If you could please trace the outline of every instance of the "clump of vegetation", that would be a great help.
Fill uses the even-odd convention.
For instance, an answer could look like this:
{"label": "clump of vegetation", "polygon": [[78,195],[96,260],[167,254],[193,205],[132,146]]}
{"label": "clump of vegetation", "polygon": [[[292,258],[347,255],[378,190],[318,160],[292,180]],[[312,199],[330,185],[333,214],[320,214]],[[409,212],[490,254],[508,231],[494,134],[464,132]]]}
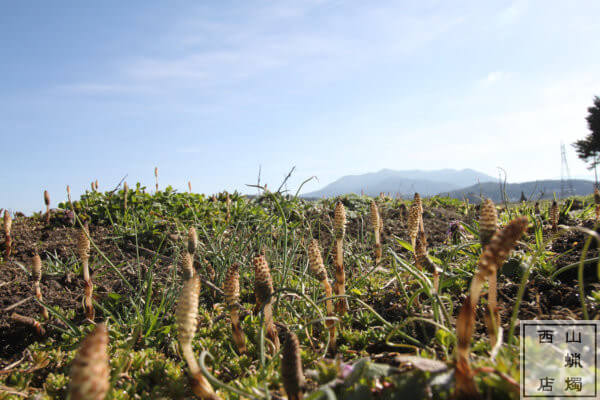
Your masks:
{"label": "clump of vegetation", "polygon": [[[72,209],[75,226],[55,218],[46,226],[43,214],[16,217],[12,227],[18,240],[9,259],[1,259],[0,296],[5,313],[0,314],[0,343],[11,344],[0,348],[0,385],[23,397],[76,398],[81,376],[98,379],[99,398],[250,398],[356,398],[375,399],[476,396],[517,399],[519,395],[518,337],[513,334],[519,318],[540,317],[598,318],[600,295],[586,281],[594,278],[598,250],[588,245],[595,226],[594,196],[557,202],[561,229],[553,232],[548,202],[540,202],[541,213],[531,204],[506,204],[499,210],[488,200],[477,210],[474,204],[442,197],[422,198],[415,196],[408,211],[404,199],[352,195],[310,202],[277,190],[250,197],[225,192],[209,196],[177,192],[168,186],[151,194],[141,185],[105,193],[94,190],[60,204],[53,214]],[[100,363],[92,364],[99,371],[93,378],[80,370],[83,355],[95,352]],[[82,350],[92,340],[94,350]]]}

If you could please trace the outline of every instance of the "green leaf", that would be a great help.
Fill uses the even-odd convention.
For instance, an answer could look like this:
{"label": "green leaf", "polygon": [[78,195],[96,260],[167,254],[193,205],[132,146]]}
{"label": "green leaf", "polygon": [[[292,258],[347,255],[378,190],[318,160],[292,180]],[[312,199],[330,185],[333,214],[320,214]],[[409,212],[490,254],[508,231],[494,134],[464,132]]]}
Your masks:
{"label": "green leaf", "polygon": [[411,244],[405,241],[398,238],[396,238],[397,243],[401,246],[405,248],[407,250],[411,252],[414,252],[414,250]]}
{"label": "green leaf", "polygon": [[108,297],[114,300],[118,300],[117,301],[121,299],[121,295],[117,294],[118,293],[114,293],[110,292],[112,293],[108,293]]}

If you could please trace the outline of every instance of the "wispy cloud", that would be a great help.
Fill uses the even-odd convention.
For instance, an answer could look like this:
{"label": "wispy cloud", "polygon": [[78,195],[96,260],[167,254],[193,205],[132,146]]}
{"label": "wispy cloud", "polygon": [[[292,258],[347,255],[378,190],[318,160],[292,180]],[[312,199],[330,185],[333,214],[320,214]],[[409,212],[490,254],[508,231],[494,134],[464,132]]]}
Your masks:
{"label": "wispy cloud", "polygon": [[230,9],[231,15],[250,14],[243,22],[235,18],[214,22],[214,17],[205,9],[174,21],[157,42],[157,47],[149,54],[138,53],[118,61],[121,73],[112,77],[114,84],[74,84],[69,86],[80,93],[109,93],[155,86],[177,90],[214,88],[244,82],[251,83],[256,79],[270,79],[274,73],[294,85],[320,84],[343,78],[366,69],[369,64],[399,60],[431,42],[464,21],[464,16],[448,10],[422,15],[395,4],[368,5],[356,7],[339,15],[326,12],[336,6],[335,2],[317,1],[279,2],[242,10]]}
{"label": "wispy cloud", "polygon": [[76,84],[59,85],[57,88],[62,91],[80,94],[100,95],[121,94],[126,94],[149,93],[153,91],[151,87],[147,86],[134,85],[123,83],[125,84],[113,84],[91,83],[80,83]]}

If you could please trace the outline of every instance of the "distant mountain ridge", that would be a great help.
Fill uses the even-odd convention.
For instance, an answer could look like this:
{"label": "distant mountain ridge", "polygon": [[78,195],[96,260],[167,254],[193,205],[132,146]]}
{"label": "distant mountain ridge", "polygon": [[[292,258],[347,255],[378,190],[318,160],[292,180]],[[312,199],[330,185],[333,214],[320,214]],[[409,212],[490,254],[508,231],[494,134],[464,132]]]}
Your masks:
{"label": "distant mountain ridge", "polygon": [[398,193],[403,196],[411,195],[417,192],[424,196],[431,196],[443,192],[450,192],[482,182],[492,182],[497,179],[483,173],[470,169],[457,170],[453,169],[446,169],[429,171],[415,170],[398,171],[389,169],[383,169],[379,171],[365,174],[345,176],[319,190],[304,194],[303,197],[313,198],[330,197],[353,193],[358,194],[364,191],[365,195],[375,196],[382,192],[394,195]]}
{"label": "distant mountain ridge", "polygon": [[[471,202],[478,203],[482,197],[490,198],[497,203],[503,201],[503,190],[509,202],[514,202],[519,201],[522,192],[528,200],[536,201],[540,199],[552,199],[555,193],[558,198],[561,192],[561,180],[541,180],[521,183],[507,183],[505,188],[497,182],[487,182],[447,192],[443,191],[438,194],[460,199],[466,198]],[[593,193],[594,187],[594,182],[586,180],[574,179],[569,181],[573,188],[573,195],[583,196]]]}

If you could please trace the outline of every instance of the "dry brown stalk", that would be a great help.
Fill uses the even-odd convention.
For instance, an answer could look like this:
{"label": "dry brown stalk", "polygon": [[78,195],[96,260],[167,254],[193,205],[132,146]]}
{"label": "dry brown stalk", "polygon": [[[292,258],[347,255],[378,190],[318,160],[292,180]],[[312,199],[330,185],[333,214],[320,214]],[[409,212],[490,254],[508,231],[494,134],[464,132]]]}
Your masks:
{"label": "dry brown stalk", "polygon": [[[36,298],[40,301],[43,301],[40,284],[41,279],[42,275],[42,262],[39,254],[35,253],[32,259],[32,263],[31,267],[32,273],[32,277],[34,284],[34,289]],[[42,310],[41,309],[43,319],[49,319],[49,315],[47,309],[43,306],[41,306]]]}
{"label": "dry brown stalk", "polygon": [[550,221],[552,226],[552,230],[556,232],[558,230],[559,212],[558,203],[554,200],[550,208],[549,213]]}
{"label": "dry brown stalk", "polygon": [[240,296],[239,271],[239,265],[234,262],[229,268],[226,274],[224,282],[223,290],[225,294],[225,298],[230,312],[230,316],[232,327],[232,334],[234,342],[235,343],[240,354],[246,353],[247,349],[246,350],[245,338],[241,327],[239,314],[240,312],[240,306],[239,302]]}
{"label": "dry brown stalk", "polygon": [[191,181],[188,181],[188,185],[189,193],[192,193],[192,190]]}
{"label": "dry brown stalk", "polygon": [[79,233],[77,247],[79,257],[82,264],[83,277],[85,285],[85,292],[84,303],[86,315],[86,318],[93,322],[95,314],[92,301],[93,287],[89,271],[90,244],[89,235],[89,229],[87,223],[86,223]]}
{"label": "dry brown stalk", "polygon": [[304,377],[301,360],[300,351],[300,345],[296,334],[286,329],[285,334],[285,339],[282,350],[281,369],[281,375],[283,384],[289,400],[300,400],[303,396]]}
{"label": "dry brown stalk", "polygon": [[14,313],[11,315],[11,319],[16,322],[30,327],[34,329],[39,336],[44,336],[46,332],[42,325],[37,321],[33,318],[20,315],[21,314]]}
{"label": "dry brown stalk", "polygon": [[372,200],[370,206],[370,223],[372,227],[374,232],[375,242],[374,248],[375,258],[375,263],[378,264],[381,260],[382,255],[382,251],[380,237],[382,225],[382,221],[379,212],[378,207],[374,200]]}
{"label": "dry brown stalk", "polygon": [[176,322],[178,338],[182,355],[188,366],[190,373],[190,380],[193,392],[198,398],[212,400],[221,399],[216,394],[208,381],[203,375],[193,352],[192,345],[192,341],[197,329],[197,324],[200,284],[199,276],[195,275],[184,283],[178,302],[176,309]]}
{"label": "dry brown stalk", "polygon": [[[334,212],[334,230],[336,247],[335,248],[335,275],[336,279],[334,283],[334,291],[336,295],[345,295],[345,275],[344,266],[343,243],[345,234],[346,216],[344,205],[340,200],[336,204]],[[346,298],[339,298],[336,303],[336,310],[340,316],[346,313],[349,307]]]}
{"label": "dry brown stalk", "polygon": [[76,356],[71,367],[71,381],[69,387],[70,398],[73,400],[103,400],[106,396],[110,388],[110,373],[108,349],[108,344],[109,340],[107,326],[103,323],[96,325],[94,330],[82,341]]}
{"label": "dry brown stalk", "polygon": [[12,223],[12,219],[8,210],[4,210],[3,220],[4,224],[5,246],[5,257],[8,258],[10,257],[12,250],[12,238],[11,233]]}
{"label": "dry brown stalk", "polygon": [[99,184],[97,178],[94,183],[95,187],[95,191],[98,191],[99,187]]}
{"label": "dry brown stalk", "polygon": [[272,304],[273,300],[271,297],[274,291],[273,286],[272,279],[267,261],[263,255],[254,256],[253,262],[255,274],[255,291],[256,305],[255,312],[259,311],[262,307],[266,332],[266,336],[273,344],[274,350],[272,354],[276,353],[279,349],[280,345],[277,330],[273,321],[273,315]]}
{"label": "dry brown stalk", "polygon": [[47,190],[44,190],[44,200],[46,207],[46,224],[49,224],[50,220],[50,198],[49,194]]}
{"label": "dry brown stalk", "polygon": [[484,200],[483,204],[481,206],[479,226],[480,236],[480,240],[482,249],[489,243],[493,235],[496,231],[498,226],[497,210],[492,200],[488,198]]}
{"label": "dry brown stalk", "polygon": [[[321,284],[326,298],[333,295],[331,286],[327,278],[327,274],[317,240],[313,239],[309,245],[309,264],[311,271],[320,282]],[[336,349],[336,329],[334,321],[328,320],[325,323],[329,330],[330,347],[334,353]],[[333,301],[329,299],[326,301],[327,317],[333,317],[334,311]]]}

